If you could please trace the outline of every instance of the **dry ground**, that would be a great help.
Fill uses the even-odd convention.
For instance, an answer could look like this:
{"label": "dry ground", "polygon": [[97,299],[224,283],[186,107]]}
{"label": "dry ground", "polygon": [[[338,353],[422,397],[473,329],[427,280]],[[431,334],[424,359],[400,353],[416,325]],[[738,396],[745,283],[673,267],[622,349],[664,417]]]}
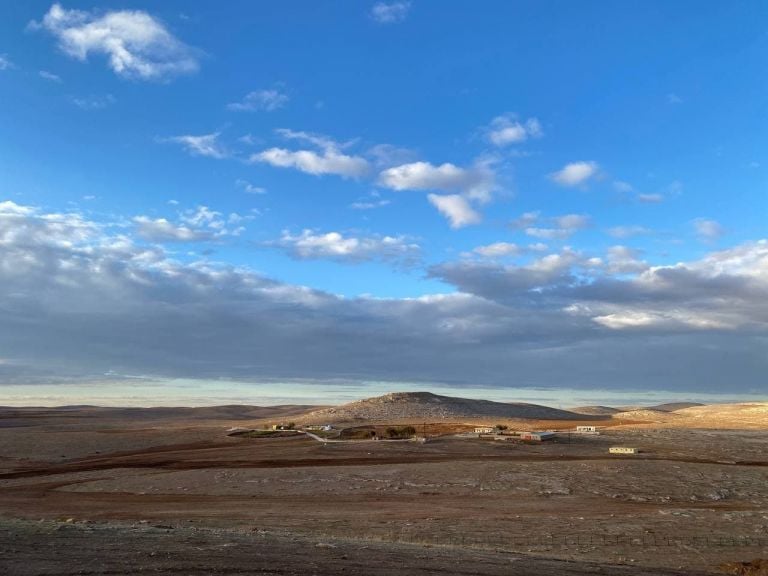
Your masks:
{"label": "dry ground", "polygon": [[[154,573],[396,574],[408,565],[408,573],[495,574],[694,574],[717,572],[720,564],[768,556],[768,431],[670,429],[618,426],[599,436],[573,436],[548,445],[525,445],[448,436],[436,437],[427,442],[370,442],[322,444],[308,438],[227,438],[226,428],[254,421],[180,416],[141,418],[91,413],[85,418],[42,411],[33,416],[6,413],[0,421],[0,572],[11,574],[126,573],[126,566]],[[618,444],[640,447],[645,452],[636,456],[608,456],[607,447]],[[263,418],[285,416],[277,411]],[[444,424],[433,432],[450,430]],[[552,427],[540,422],[530,427]]]}

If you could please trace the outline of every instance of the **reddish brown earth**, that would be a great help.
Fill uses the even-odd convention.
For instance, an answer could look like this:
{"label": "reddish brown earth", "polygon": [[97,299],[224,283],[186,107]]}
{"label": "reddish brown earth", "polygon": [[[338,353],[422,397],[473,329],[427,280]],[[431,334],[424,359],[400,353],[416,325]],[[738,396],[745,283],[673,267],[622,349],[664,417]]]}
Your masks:
{"label": "reddish brown earth", "polygon": [[[59,418],[55,413],[0,419],[0,574],[126,573],[127,569],[157,573],[401,574],[403,564],[414,574],[689,574],[718,573],[723,566],[768,556],[768,431],[661,429],[624,425],[606,429],[600,436],[562,436],[552,444],[528,445],[479,440],[472,435],[452,436],[452,423],[427,425],[428,443],[375,441],[323,444],[307,437],[253,438],[227,436],[228,427],[253,425],[257,421],[188,417],[100,414],[80,418],[72,410]],[[611,445],[638,446],[644,452],[635,456],[612,456],[606,452]],[[551,423],[532,422],[530,427],[556,428]]]}

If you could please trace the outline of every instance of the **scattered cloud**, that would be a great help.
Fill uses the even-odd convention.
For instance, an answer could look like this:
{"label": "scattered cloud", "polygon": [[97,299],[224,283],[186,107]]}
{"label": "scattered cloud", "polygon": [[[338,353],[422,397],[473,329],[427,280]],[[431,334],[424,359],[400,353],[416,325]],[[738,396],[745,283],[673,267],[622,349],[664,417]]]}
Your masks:
{"label": "scattered cloud", "polygon": [[376,260],[381,261],[405,263],[413,263],[420,254],[420,246],[403,236],[345,236],[338,232],[321,233],[311,230],[303,230],[300,234],[294,235],[288,231],[284,231],[280,239],[268,244],[282,249],[294,258],[303,260],[326,259],[347,263],[356,263]]}
{"label": "scattered cloud", "polygon": [[626,226],[617,226],[609,228],[607,231],[609,235],[615,238],[627,238],[640,235],[652,234],[653,230],[643,226],[637,225],[630,225]]}
{"label": "scattered cloud", "polygon": [[289,96],[278,89],[264,89],[250,92],[239,102],[228,103],[227,108],[234,111],[265,111],[269,112],[277,110],[285,106],[289,100]]}
{"label": "scattered cloud", "polygon": [[428,200],[440,213],[448,219],[451,228],[458,229],[471,225],[478,224],[482,221],[482,216],[476,211],[472,207],[465,197],[456,194],[450,195],[428,194]]}
{"label": "scattered cloud", "polygon": [[180,213],[178,222],[172,222],[164,218],[153,218],[143,215],[132,218],[138,236],[145,240],[153,242],[190,242],[222,239],[229,236],[239,236],[245,229],[241,224],[253,219],[253,215],[243,216],[236,213],[225,215],[203,205],[196,208],[184,211]]}
{"label": "scattered cloud", "polygon": [[15,67],[13,63],[9,58],[7,54],[0,54],[0,71],[13,69]]}
{"label": "scattered cloud", "polygon": [[489,258],[496,258],[520,255],[523,251],[517,244],[505,242],[498,242],[490,244],[476,247],[472,252],[478,255]]}
{"label": "scattered cloud", "polygon": [[204,240],[209,238],[208,234],[199,230],[195,230],[184,225],[174,224],[164,218],[159,218],[153,219],[146,216],[137,216],[132,220],[136,226],[137,234],[142,238],[154,242],[186,242]]}
{"label": "scattered cloud", "polygon": [[599,167],[597,163],[593,161],[578,161],[566,165],[558,171],[549,175],[551,179],[561,186],[572,187],[584,185],[599,175]]}
{"label": "scattered cloud", "polygon": [[685,101],[675,93],[668,93],[666,96],[667,103],[673,105],[681,104]]}
{"label": "scattered cloud", "polygon": [[637,194],[637,200],[642,203],[650,203],[655,204],[660,203],[664,201],[664,195],[657,193],[650,193],[646,194]]}
{"label": "scattered cloud", "polygon": [[167,80],[176,76],[196,72],[199,66],[193,50],[170,33],[162,22],[146,12],[138,10],[107,11],[101,15],[86,11],[66,9],[55,2],[40,22],[30,22],[30,28],[46,30],[57,39],[59,48],[68,55],[84,62],[92,53],[108,57],[108,65],[118,75],[126,78],[142,80]]}
{"label": "scattered cloud", "polygon": [[396,0],[398,1],[386,2],[383,1],[375,3],[371,9],[370,16],[376,21],[383,24],[391,24],[403,21],[407,17],[411,7],[411,2],[406,0]]}
{"label": "scattered cloud", "polygon": [[509,226],[514,230],[523,230],[534,225],[534,224],[538,222],[541,215],[539,211],[533,211],[524,213],[519,217],[510,221]]}
{"label": "scattered cloud", "polygon": [[344,178],[359,178],[365,176],[369,171],[369,163],[365,158],[346,154],[341,150],[347,146],[340,144],[325,136],[315,134],[284,129],[278,129],[277,133],[286,139],[302,141],[314,146],[317,150],[290,150],[283,148],[273,147],[250,156],[250,161],[256,163],[266,163],[275,167],[296,169],[302,172],[318,176],[329,174],[338,175]]}
{"label": "scattered cloud", "polygon": [[531,138],[539,138],[544,134],[540,123],[537,118],[531,118],[522,122],[514,115],[508,114],[494,118],[489,126],[485,130],[487,139],[494,145],[498,147],[503,147],[512,144],[519,144]]}
{"label": "scattered cloud", "polygon": [[[587,228],[591,225],[591,217],[581,214],[568,214],[561,216],[553,217],[545,219],[547,227],[535,226],[528,226],[524,228],[525,234],[529,236],[548,240],[567,239],[580,230]],[[527,220],[532,224],[539,220],[539,213],[527,213],[521,218],[521,222]]]}
{"label": "scattered cloud", "polygon": [[38,73],[39,77],[43,78],[43,79],[58,83],[63,82],[60,76],[51,72],[44,70],[40,70]]}
{"label": "scattered cloud", "polygon": [[245,192],[249,194],[259,195],[268,193],[264,187],[257,186],[244,179],[238,179],[235,183],[237,187],[241,189]]}
{"label": "scattered cloud", "polygon": [[421,161],[396,166],[382,171],[379,176],[379,182],[382,186],[399,191],[407,190],[457,192],[464,194],[469,198],[483,202],[490,200],[491,195],[496,187],[494,172],[488,163],[480,162],[469,168],[462,168],[450,163],[436,165]]}
{"label": "scattered cloud", "polygon": [[350,205],[350,208],[357,210],[370,210],[380,208],[388,205],[392,202],[387,199],[382,199],[379,192],[375,191],[371,191],[368,196],[362,198]]}
{"label": "scattered cloud", "polygon": [[183,149],[193,156],[202,156],[220,159],[226,158],[228,154],[227,150],[220,144],[218,140],[220,133],[216,132],[214,133],[199,135],[188,135],[174,136],[166,138],[161,138],[159,141],[175,143],[181,145]]}
{"label": "scattered cloud", "polygon": [[692,222],[696,235],[701,241],[708,242],[712,242],[718,240],[725,232],[725,230],[721,224],[715,220],[704,218],[698,218],[692,221]]}

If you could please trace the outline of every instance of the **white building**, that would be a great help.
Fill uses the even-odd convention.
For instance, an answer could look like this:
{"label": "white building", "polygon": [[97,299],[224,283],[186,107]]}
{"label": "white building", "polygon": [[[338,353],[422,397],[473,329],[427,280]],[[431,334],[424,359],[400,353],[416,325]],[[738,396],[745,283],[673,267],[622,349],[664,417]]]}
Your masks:
{"label": "white building", "polygon": [[474,432],[478,434],[488,434],[493,432],[495,428],[489,427],[484,427],[480,426],[482,427],[476,427],[474,428]]}
{"label": "white building", "polygon": [[593,433],[597,432],[597,430],[596,426],[577,426],[576,428],[576,432],[581,433]]}
{"label": "white building", "polygon": [[609,453],[614,454],[636,454],[640,451],[634,447],[609,447]]}

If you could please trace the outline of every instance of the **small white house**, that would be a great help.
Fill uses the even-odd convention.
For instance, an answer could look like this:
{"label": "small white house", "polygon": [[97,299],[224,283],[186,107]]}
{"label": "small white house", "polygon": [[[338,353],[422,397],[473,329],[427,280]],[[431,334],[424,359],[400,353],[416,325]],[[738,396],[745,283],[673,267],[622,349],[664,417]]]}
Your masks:
{"label": "small white house", "polygon": [[593,433],[597,432],[597,430],[596,426],[576,426],[576,432],[579,433]]}
{"label": "small white house", "polygon": [[609,447],[609,453],[614,454],[636,454],[640,451],[634,447]]}
{"label": "small white house", "polygon": [[481,427],[476,427],[474,428],[474,432],[478,434],[489,434],[493,432],[494,432],[494,428],[485,426],[485,427],[479,426]]}

